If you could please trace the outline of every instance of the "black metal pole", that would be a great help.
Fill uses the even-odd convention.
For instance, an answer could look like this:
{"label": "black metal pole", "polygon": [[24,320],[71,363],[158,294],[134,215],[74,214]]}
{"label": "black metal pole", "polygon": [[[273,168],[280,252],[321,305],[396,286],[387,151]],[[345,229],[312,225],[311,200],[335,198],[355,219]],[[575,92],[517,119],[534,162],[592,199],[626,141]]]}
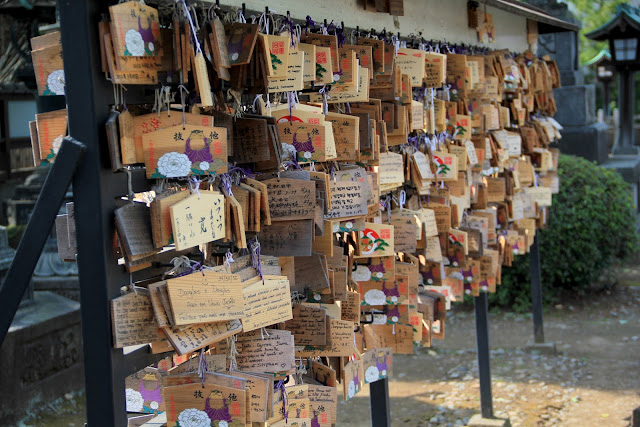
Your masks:
{"label": "black metal pole", "polygon": [[0,311],[0,346],[5,338],[32,275],[61,205],[64,199],[84,149],[84,145],[70,138],[65,138],[57,157],[47,176],[13,260],[5,278],[0,288],[0,301],[2,305],[2,311]]}
{"label": "black metal pole", "polygon": [[76,223],[84,359],[87,425],[91,427],[104,426],[127,426],[125,395],[125,373],[126,363],[123,351],[112,347],[110,306],[108,301],[120,295],[119,287],[128,281],[128,276],[118,266],[113,254],[114,219],[113,214],[115,197],[126,193],[126,187],[118,187],[114,175],[108,167],[108,158],[105,125],[109,112],[109,102],[113,100],[112,86],[106,79],[100,68],[101,57],[97,24],[108,9],[108,3],[96,0],[58,0],[65,76],[69,131],[72,136],[86,144],[87,152],[74,177],[73,183]]}
{"label": "black metal pole", "polygon": [[479,372],[480,397],[482,418],[493,418],[492,394],[491,385],[490,358],[489,339],[488,316],[488,301],[486,292],[480,292],[479,296],[474,298],[476,329],[477,352]]}
{"label": "black metal pole", "polygon": [[539,238],[537,234],[534,238],[534,242],[530,249],[530,272],[531,288],[532,306],[534,330],[534,340],[536,344],[541,344],[545,342],[543,324],[543,305],[542,294],[541,271],[540,263]]}
{"label": "black metal pole", "polygon": [[390,408],[388,386],[388,379],[386,378],[374,382],[370,384],[370,400],[371,422],[372,427],[387,427],[391,426],[390,415]]}

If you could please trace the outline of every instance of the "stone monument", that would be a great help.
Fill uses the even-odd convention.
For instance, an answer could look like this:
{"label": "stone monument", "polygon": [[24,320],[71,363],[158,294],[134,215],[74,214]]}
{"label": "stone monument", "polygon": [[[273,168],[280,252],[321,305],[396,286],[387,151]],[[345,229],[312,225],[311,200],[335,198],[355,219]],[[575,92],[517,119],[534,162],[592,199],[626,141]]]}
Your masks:
{"label": "stone monument", "polygon": [[[609,128],[606,124],[597,122],[595,103],[596,96],[595,85],[591,84],[584,85],[584,78],[579,61],[579,48],[578,33],[570,31],[539,35],[538,55],[549,55],[556,61],[561,77],[562,87],[553,90],[558,110],[555,118],[564,128],[559,146],[563,153],[577,155],[599,163],[607,161],[609,153]],[[578,23],[580,22],[570,13],[566,4],[559,3],[555,0],[530,0],[529,3],[544,10],[554,17],[567,21]]]}

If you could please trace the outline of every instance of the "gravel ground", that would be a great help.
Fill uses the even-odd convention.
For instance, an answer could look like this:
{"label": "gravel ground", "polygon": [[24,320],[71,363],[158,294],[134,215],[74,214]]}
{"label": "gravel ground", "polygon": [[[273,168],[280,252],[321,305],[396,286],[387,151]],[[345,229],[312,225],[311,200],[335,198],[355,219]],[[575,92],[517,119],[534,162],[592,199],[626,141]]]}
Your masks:
{"label": "gravel ground", "polygon": [[[640,405],[640,268],[625,270],[628,276],[612,291],[556,305],[545,310],[545,335],[548,342],[555,342],[558,352],[554,356],[524,349],[532,337],[531,316],[511,313],[490,313],[491,368],[494,412],[497,416],[508,417],[514,426],[629,426],[631,411]],[[445,341],[436,341],[432,349],[419,349],[415,355],[394,355],[394,373],[389,385],[393,426],[463,426],[480,407],[473,310],[458,306],[448,313]],[[70,392],[57,402],[51,402],[45,410],[24,426],[75,427],[84,425],[84,397],[82,393]],[[366,385],[362,392],[348,402],[340,401],[338,409],[338,426],[370,426],[369,391]]]}
{"label": "gravel ground", "polygon": [[[545,336],[548,342],[555,342],[558,352],[554,356],[524,349],[532,337],[531,316],[511,313],[490,314],[490,330],[493,403],[495,415],[509,418],[513,426],[629,426],[631,411],[640,404],[640,288],[619,285],[614,291],[551,308],[545,312]],[[422,349],[413,356],[394,356],[394,375],[389,384],[393,425],[428,426],[455,426],[466,425],[470,417],[480,410],[477,358],[475,348],[475,326],[473,312],[460,306],[449,313],[445,341],[436,341],[432,349]],[[370,426],[368,390],[364,389],[353,401],[339,403],[339,426]]]}

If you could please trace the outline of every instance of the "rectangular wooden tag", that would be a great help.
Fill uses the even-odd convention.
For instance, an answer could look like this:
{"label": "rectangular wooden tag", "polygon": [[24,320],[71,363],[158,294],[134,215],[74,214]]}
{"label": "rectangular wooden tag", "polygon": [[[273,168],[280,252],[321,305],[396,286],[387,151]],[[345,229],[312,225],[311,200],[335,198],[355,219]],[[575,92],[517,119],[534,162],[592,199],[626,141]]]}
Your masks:
{"label": "rectangular wooden tag", "polygon": [[[301,42],[313,44],[320,47],[330,49],[332,68],[328,70],[330,74],[336,73],[340,70],[339,66],[338,49],[338,43],[336,35],[329,35],[309,33],[301,37]],[[316,48],[317,53],[320,49]]]}
{"label": "rectangular wooden tag", "polygon": [[153,241],[151,227],[149,208],[143,203],[128,203],[123,206],[115,210],[116,224],[120,239],[120,243],[131,261],[135,261],[157,253]]}
{"label": "rectangular wooden tag", "polygon": [[296,347],[296,357],[306,357],[325,356],[329,357],[338,356],[349,356],[353,354],[354,350],[354,328],[353,322],[340,320],[331,318],[329,321],[329,333],[328,340],[329,344],[325,346],[314,346]]}
{"label": "rectangular wooden tag", "polygon": [[281,178],[275,178],[264,181],[267,186],[269,201],[270,216],[273,221],[278,221],[308,219],[314,219],[315,201],[315,182],[297,179]]}
{"label": "rectangular wooden tag", "polygon": [[248,64],[252,57],[254,48],[256,44],[259,29],[257,24],[236,23],[230,25],[227,39],[228,43],[227,47],[231,65],[243,65]]}
{"label": "rectangular wooden tag", "polygon": [[262,281],[258,277],[254,283],[243,287],[242,293],[244,304],[243,330],[247,332],[264,327],[289,320],[293,317],[290,298],[290,287],[288,279],[282,276],[264,276]]}
{"label": "rectangular wooden tag", "polygon": [[313,235],[313,220],[293,220],[291,221],[275,221],[271,225],[262,227],[260,236],[261,248],[261,253],[267,255],[280,256],[310,256],[311,252]]}
{"label": "rectangular wooden tag", "polygon": [[364,325],[365,339],[367,347],[372,348],[378,348],[382,347],[391,348],[393,353],[408,354],[413,354],[413,327],[409,325]]}
{"label": "rectangular wooden tag", "polygon": [[225,219],[224,196],[216,192],[200,191],[200,194],[194,194],[170,206],[170,213],[176,249],[181,250],[220,239],[225,238]]}
{"label": "rectangular wooden tag", "polygon": [[111,307],[113,343],[115,348],[150,343],[158,340],[158,325],[156,322],[149,294],[147,290],[143,289],[138,289],[135,291],[111,300]]}
{"label": "rectangular wooden tag", "polygon": [[293,50],[287,53],[287,66],[283,67],[285,71],[283,76],[268,77],[268,92],[273,93],[289,91],[299,91],[304,89],[303,70],[304,66],[305,54],[302,50]]}
{"label": "rectangular wooden tag", "polygon": [[237,346],[238,354],[236,358],[239,370],[243,371],[265,373],[270,373],[285,372],[290,370],[295,366],[294,358],[293,335],[288,331],[282,331],[274,329],[267,329],[265,333],[258,331],[240,334],[238,337]]}
{"label": "rectangular wooden tag", "polygon": [[184,355],[226,339],[227,338],[242,331],[242,323],[237,319],[227,321],[203,323],[196,323],[174,329],[164,327],[163,331],[175,350],[180,355]]}
{"label": "rectangular wooden tag", "polygon": [[309,306],[304,306],[300,304],[294,304],[292,310],[293,316],[291,320],[285,322],[285,328],[290,331],[294,336],[296,346],[313,345],[311,346],[327,345],[327,325],[326,327],[327,317],[325,309]]}
{"label": "rectangular wooden tag", "polygon": [[195,323],[210,322],[237,319],[244,316],[244,311],[241,280],[238,276],[211,272],[205,270],[201,272],[197,272],[181,277],[168,280],[167,285],[176,325],[183,325]]}

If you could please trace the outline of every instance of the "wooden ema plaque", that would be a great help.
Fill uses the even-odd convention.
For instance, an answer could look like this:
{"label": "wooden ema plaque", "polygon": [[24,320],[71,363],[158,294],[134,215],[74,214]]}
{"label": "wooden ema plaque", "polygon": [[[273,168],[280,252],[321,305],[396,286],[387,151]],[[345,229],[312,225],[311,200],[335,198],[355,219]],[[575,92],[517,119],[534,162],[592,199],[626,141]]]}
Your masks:
{"label": "wooden ema plaque", "polygon": [[216,128],[186,124],[171,127],[143,134],[142,139],[147,178],[174,178],[185,177],[190,175],[205,176],[212,174],[227,173],[227,128]]}
{"label": "wooden ema plaque", "polygon": [[225,226],[225,211],[224,207],[225,199],[222,194],[206,191],[200,191],[199,194],[194,194],[170,206],[170,212],[175,244],[178,251],[209,242],[224,238],[226,233]]}
{"label": "wooden ema plaque", "polygon": [[258,276],[253,281],[245,282],[242,293],[244,304],[243,330],[247,332],[264,327],[289,320],[293,317],[290,299],[290,288],[288,279],[283,276],[264,276],[262,281]]}
{"label": "wooden ema plaque", "polygon": [[240,320],[236,320],[206,323],[199,323],[187,325],[176,329],[164,328],[163,331],[176,353],[180,355],[188,354],[197,350],[224,340],[229,337],[242,331],[242,325]]}
{"label": "wooden ema plaque", "polygon": [[283,178],[277,178],[264,181],[267,187],[269,202],[270,216],[273,221],[278,221],[308,219],[313,219],[315,215],[315,182],[306,180]]}
{"label": "wooden ema plaque", "polygon": [[117,298],[111,301],[112,328],[113,342],[115,348],[149,343],[158,341],[158,326],[156,322],[148,291],[144,289],[137,289],[135,293],[132,292]]}
{"label": "wooden ema plaque", "polygon": [[353,322],[334,319],[335,318],[329,318],[329,329],[328,342],[330,343],[325,346],[312,346],[308,345],[296,348],[296,357],[305,357],[328,356],[326,357],[340,356],[347,357],[354,353],[354,326]]}
{"label": "wooden ema plaque", "polygon": [[241,279],[235,275],[216,273],[205,270],[184,276],[167,280],[167,285],[176,325],[180,325],[238,319],[244,317],[244,311]]}
{"label": "wooden ema plaque", "polygon": [[294,304],[292,311],[293,316],[291,320],[285,322],[285,328],[293,333],[296,346],[310,345],[315,346],[326,345],[327,341],[327,325],[326,327],[327,317],[325,309],[309,306],[305,306],[298,304]]}

